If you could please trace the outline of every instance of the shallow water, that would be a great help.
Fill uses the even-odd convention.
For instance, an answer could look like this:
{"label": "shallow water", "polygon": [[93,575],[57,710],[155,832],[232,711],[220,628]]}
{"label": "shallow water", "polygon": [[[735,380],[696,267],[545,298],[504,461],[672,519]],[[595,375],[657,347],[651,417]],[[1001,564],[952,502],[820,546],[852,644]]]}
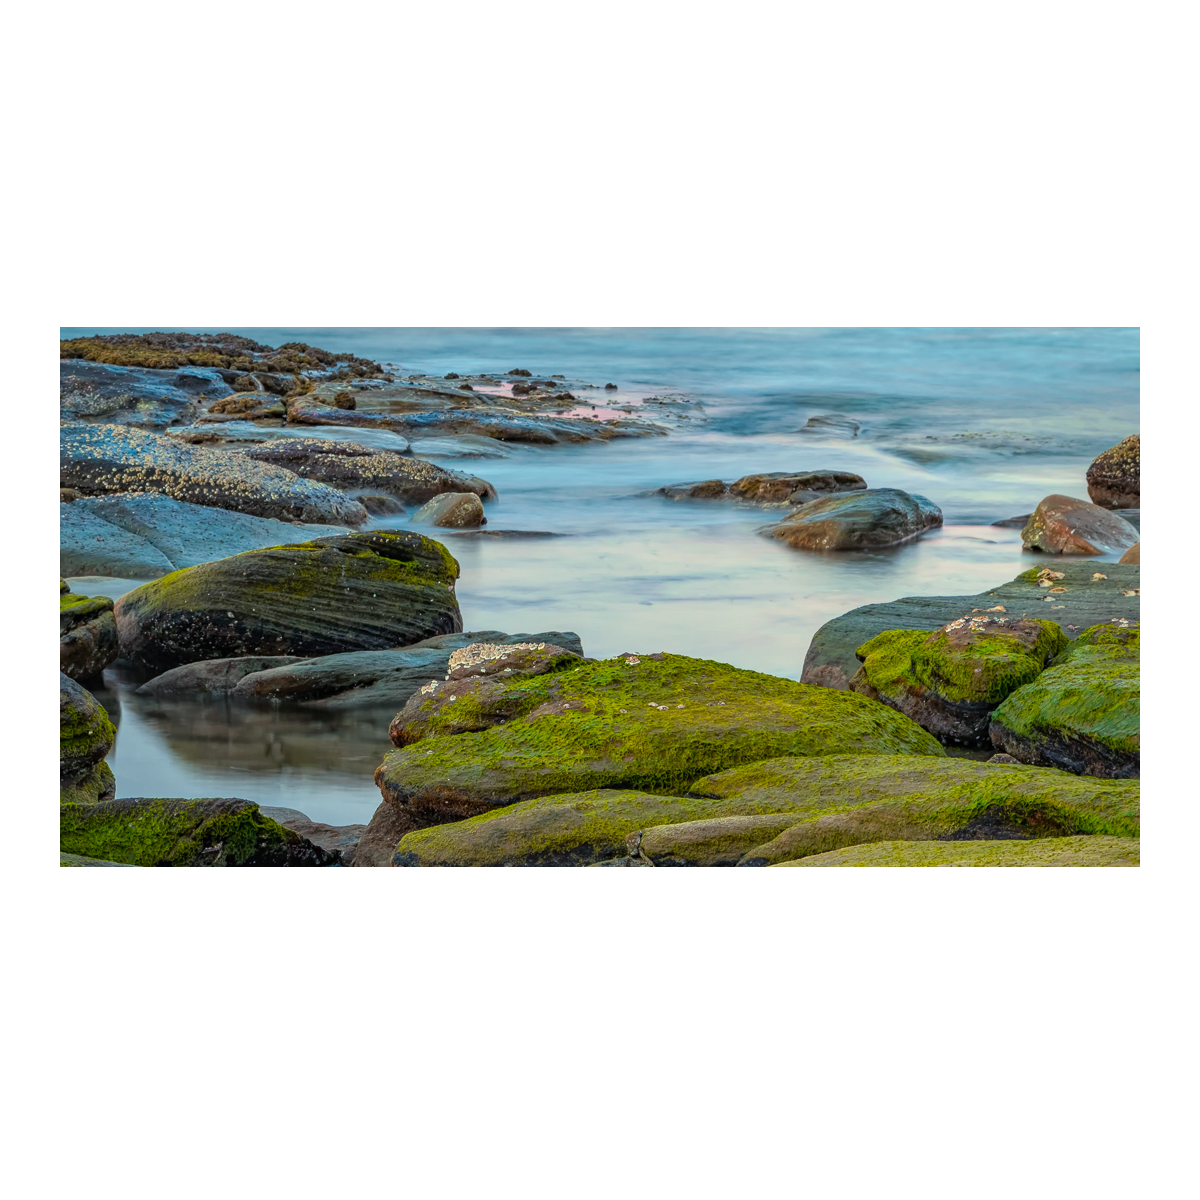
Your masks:
{"label": "shallow water", "polygon": [[[466,629],[574,630],[591,656],[667,649],[798,679],[811,634],[826,620],[861,604],[912,594],[971,594],[1010,578],[1030,563],[1016,529],[992,527],[990,521],[1026,513],[1052,491],[1086,498],[1085,470],[1095,455],[1139,427],[1137,330],[240,330],[271,345],[298,340],[395,363],[404,373],[530,370],[618,385],[618,391],[575,391],[581,400],[618,407],[651,394],[681,393],[696,403],[692,418],[672,436],[582,446],[515,448],[503,459],[430,458],[489,478],[501,495],[488,509],[488,529],[544,530],[560,536],[532,539],[444,536],[463,569],[457,590]],[[298,708],[158,701],[132,695],[133,679],[110,669],[100,700],[121,712],[112,763],[120,795],[230,795],[291,807],[335,824],[367,820],[379,800],[370,775],[386,751],[389,711],[318,715]],[[946,527],[915,542],[883,552],[810,555],[754,535],[777,514],[709,502],[677,502],[643,494],[664,484],[804,468],[858,471],[872,487],[890,486],[925,495],[944,510]],[[858,421],[858,435],[799,433],[810,417],[831,414]],[[134,582],[88,579],[74,590],[118,596]],[[374,528],[405,527],[404,516],[373,521]]]}

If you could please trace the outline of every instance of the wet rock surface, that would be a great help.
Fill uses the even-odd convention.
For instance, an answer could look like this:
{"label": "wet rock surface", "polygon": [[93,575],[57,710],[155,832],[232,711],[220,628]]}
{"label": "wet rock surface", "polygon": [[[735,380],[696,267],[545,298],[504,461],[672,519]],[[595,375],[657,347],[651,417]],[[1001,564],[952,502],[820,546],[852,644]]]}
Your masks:
{"label": "wet rock surface", "polygon": [[461,618],[453,590],[459,566],[442,545],[416,534],[379,532],[325,537],[297,545],[251,552],[178,571],[129,592],[114,607],[123,656],[141,667],[161,671],[202,659],[265,655],[315,656],[409,644],[428,636],[461,631]]}
{"label": "wet rock surface", "polygon": [[143,684],[137,690],[140,695],[225,695],[233,691],[243,678],[249,675],[313,660],[290,656],[243,656],[192,662],[166,671]]}
{"label": "wet rock surface", "polygon": [[1089,496],[1092,502],[1107,509],[1140,508],[1140,434],[1134,434],[1098,456],[1088,468],[1086,477]]}
{"label": "wet rock surface", "polygon": [[1118,515],[1089,502],[1066,496],[1055,494],[1042,499],[1022,531],[1022,540],[1026,548],[1053,554],[1088,555],[1119,552],[1138,543],[1140,535],[1137,529]]}
{"label": "wet rock surface", "polygon": [[262,815],[276,822],[332,855],[336,855],[342,866],[348,867],[354,865],[358,842],[367,828],[366,824],[354,824],[343,826],[333,826],[312,820],[302,812],[294,809],[269,806],[260,806]]}
{"label": "wet rock surface", "polygon": [[115,794],[115,781],[111,770],[103,760],[112,748],[116,731],[105,710],[91,693],[67,675],[60,673],[60,797],[63,802],[91,803],[112,798]]}
{"label": "wet rock surface", "polygon": [[412,523],[453,529],[476,528],[486,523],[483,506],[478,496],[473,493],[462,493],[450,492],[435,497],[420,508],[411,518]]}
{"label": "wet rock surface", "polygon": [[182,501],[150,493],[131,493],[80,499],[60,507],[60,573],[66,576],[98,575],[139,579],[157,578],[172,571],[251,550],[299,542],[326,535],[351,532],[349,528],[270,519]]}
{"label": "wet rock surface", "polygon": [[994,614],[998,604],[1010,618],[1048,618],[1058,624],[1070,640],[1085,628],[1116,618],[1136,621],[1140,615],[1139,567],[1068,559],[1054,562],[1054,568],[1063,578],[1049,581],[1040,575],[1046,568],[1031,567],[1011,581],[974,596],[908,596],[889,602],[862,606],[829,621],[815,633],[805,658],[801,681],[831,688],[847,688],[860,667],[856,649],[879,634],[895,629],[933,631],[961,617]]}
{"label": "wet rock surface", "polygon": [[193,445],[132,428],[107,424],[93,426],[71,425],[60,428],[60,485],[85,496],[135,492],[161,493],[176,500],[272,518],[354,526],[366,521],[366,509],[336,489],[301,477],[278,466],[257,462],[234,452]]}
{"label": "wet rock surface", "polygon": [[60,365],[60,406],[62,419],[87,423],[100,422],[160,430],[172,425],[194,420],[207,404],[230,396],[232,389],[219,371],[209,368],[188,366],[177,370],[157,370],[65,359]]}
{"label": "wet rock surface", "polygon": [[884,547],[907,542],[943,524],[941,510],[924,497],[889,488],[850,492],[804,503],[781,522],[759,531],[764,535],[783,542],[795,549],[812,550],[845,550]]}
{"label": "wet rock surface", "polygon": [[92,598],[68,593],[60,594],[60,671],[76,681],[92,679],[100,674],[117,656],[119,648],[112,601],[105,597]]}
{"label": "wet rock surface", "polygon": [[863,490],[867,488],[866,482],[860,475],[841,471],[822,470],[802,472],[781,472],[747,475],[728,483],[720,479],[669,485],[656,490],[658,494],[677,500],[702,500],[723,499],[752,504],[803,504],[819,498],[825,494]]}

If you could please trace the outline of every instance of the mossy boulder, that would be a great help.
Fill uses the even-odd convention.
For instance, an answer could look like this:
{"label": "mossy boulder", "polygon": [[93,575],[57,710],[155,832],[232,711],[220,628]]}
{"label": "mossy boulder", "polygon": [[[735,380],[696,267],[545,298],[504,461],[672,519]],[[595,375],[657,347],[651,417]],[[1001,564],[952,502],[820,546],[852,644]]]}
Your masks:
{"label": "mossy boulder", "polygon": [[[880,633],[896,629],[934,631],[959,618],[996,614],[1015,618],[1048,618],[1056,622],[1071,640],[1083,629],[1112,618],[1137,621],[1140,610],[1140,567],[1102,562],[1059,559],[1050,567],[1032,567],[1011,580],[974,596],[913,596],[862,606],[835,618],[816,630],[806,655],[800,681],[845,690],[859,668],[856,649]],[[1053,570],[1058,577],[1048,581],[1047,570]]]}
{"label": "mossy boulder", "polygon": [[[940,743],[901,713],[856,694],[834,692],[719,663],[670,653],[572,664],[558,672],[497,684],[494,677],[475,682],[475,693],[464,690],[449,711],[430,699],[426,729],[418,742],[389,754],[374,775],[384,799],[409,807],[427,824],[467,817],[534,796],[606,788],[634,788],[674,795],[700,774],[780,755],[881,754],[944,756]],[[504,705],[506,723],[478,732],[438,735],[441,729],[459,728],[470,718],[488,725],[497,705]]]}
{"label": "mossy boulder", "polygon": [[261,814],[258,805],[241,799],[191,799],[125,798],[95,805],[63,804],[60,809],[60,848],[62,852],[138,866],[333,866],[341,859]]}
{"label": "mossy boulder", "polygon": [[1140,537],[1138,529],[1129,522],[1105,508],[1079,499],[1058,494],[1043,498],[1021,532],[1024,548],[1056,554],[1089,555],[1121,552],[1137,544]]}
{"label": "mossy boulder", "polygon": [[905,714],[943,741],[967,745],[986,744],[991,713],[1004,698],[1039,674],[1053,658],[1070,644],[1060,627],[1050,620],[1012,618],[989,614],[975,614],[952,621],[933,633],[897,629],[877,635],[855,651],[863,665],[851,682],[851,689],[879,700]]}
{"label": "mossy boulder", "polygon": [[161,671],[203,659],[259,655],[309,657],[400,646],[463,629],[453,585],[460,569],[443,545],[417,534],[376,532],[323,537],[309,542],[250,552],[174,572],[125,594],[114,607],[122,654],[144,667]]}
{"label": "mossy boulder", "polygon": [[897,841],[866,844],[775,864],[779,867],[1136,867],[1140,865],[1140,839],[1092,835],[1040,839],[1032,841],[939,842],[917,842]]}
{"label": "mossy boulder", "polygon": [[63,798],[87,803],[111,797],[115,790],[112,772],[103,761],[115,742],[116,731],[105,710],[90,692],[68,676],[60,672],[60,792]]}
{"label": "mossy boulder", "polygon": [[814,550],[848,550],[878,548],[904,543],[944,523],[941,510],[925,497],[890,488],[853,491],[813,500],[801,505],[781,522],[758,531],[795,549]]}
{"label": "mossy boulder", "polygon": [[1139,786],[1136,782],[1089,779],[1050,769],[946,758],[828,756],[821,758],[784,758],[748,765],[696,781],[690,790],[743,804],[776,805],[775,811],[799,811],[804,818],[744,855],[738,865],[759,866],[866,842],[891,841],[1023,839],[1081,834],[1103,834],[1128,838],[1139,834]]}
{"label": "mossy boulder", "polygon": [[989,737],[997,748],[1028,764],[1058,767],[1076,773],[1116,779],[1137,777],[1140,773],[1140,625],[1111,623],[1089,628],[1036,679],[1012,693],[992,714]]}
{"label": "mossy boulder", "polygon": [[[736,866],[749,850],[770,840],[806,817],[800,812],[709,817],[675,824],[659,825],[629,833],[625,845],[627,856],[640,858],[644,862],[655,867],[683,867],[687,866],[720,867]],[[712,806],[723,805],[725,801],[708,801]]]}
{"label": "mossy boulder", "polygon": [[1089,497],[1094,504],[1111,509],[1140,507],[1140,434],[1134,434],[1098,456],[1089,467],[1086,475]]}
{"label": "mossy boulder", "polygon": [[133,864],[108,861],[74,854],[60,853],[60,867],[83,867],[88,868],[103,867],[134,868]]}
{"label": "mossy boulder", "polygon": [[69,593],[60,595],[60,672],[76,680],[87,680],[99,675],[117,656],[119,647],[112,600],[106,597],[89,597]]}

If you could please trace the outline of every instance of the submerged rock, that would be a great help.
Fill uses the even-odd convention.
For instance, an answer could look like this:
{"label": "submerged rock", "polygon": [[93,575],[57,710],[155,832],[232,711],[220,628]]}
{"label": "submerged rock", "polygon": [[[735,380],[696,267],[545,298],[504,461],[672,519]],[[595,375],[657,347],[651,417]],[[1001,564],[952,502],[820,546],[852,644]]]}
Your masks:
{"label": "submerged rock", "polygon": [[861,490],[811,501],[802,505],[778,524],[759,530],[762,534],[784,542],[795,549],[816,550],[848,550],[892,546],[911,540],[943,523],[941,510],[924,497],[889,488]]}
{"label": "submerged rock", "polygon": [[845,690],[858,670],[857,648],[882,632],[899,629],[933,631],[961,617],[1000,614],[1011,618],[1048,617],[1058,624],[1068,638],[1074,639],[1080,630],[1112,618],[1137,620],[1139,615],[1139,567],[1068,559],[1053,564],[1061,578],[1050,580],[1045,574],[1052,568],[1032,568],[986,592],[971,596],[911,596],[888,602],[861,606],[826,623],[814,635],[805,659],[801,682]]}
{"label": "submerged rock", "polygon": [[982,613],[957,619],[931,634],[924,631],[894,630],[877,635],[855,651],[863,664],[850,683],[850,688],[898,709],[941,740],[970,745],[986,743],[991,712],[1018,687],[1033,680],[1069,642],[1057,624],[1048,620],[1014,618]]}
{"label": "submerged rock", "polygon": [[1025,548],[1057,554],[1091,555],[1116,552],[1131,547],[1139,541],[1140,533],[1129,522],[1099,506],[1070,497],[1054,494],[1041,501],[1021,532]]}
{"label": "submerged rock", "polygon": [[1134,434],[1098,456],[1089,467],[1086,476],[1089,496],[1094,504],[1107,508],[1140,508],[1140,434]]}
{"label": "submerged rock", "polygon": [[68,593],[60,595],[60,671],[76,681],[94,678],[117,657],[119,646],[111,599],[104,597],[91,598]]}
{"label": "submerged rock", "polygon": [[486,523],[483,507],[479,497],[472,493],[451,493],[440,495],[429,501],[410,518],[414,524],[423,524],[454,529],[475,528]]}
{"label": "submerged rock", "polygon": [[[384,798],[408,808],[426,824],[462,818],[533,796],[605,788],[633,788],[673,793],[704,772],[779,755],[840,753],[945,755],[938,742],[903,715],[865,697],[809,687],[784,679],[672,653],[571,664],[553,673],[503,683],[495,676],[459,685],[458,701],[440,706],[431,695],[415,709],[405,733],[421,739],[388,755],[374,776]],[[443,733],[475,718],[486,725],[501,707],[508,722],[479,732]]]}
{"label": "submerged rock", "polygon": [[245,456],[255,461],[284,467],[302,477],[345,489],[370,489],[383,492],[407,504],[423,504],[442,493],[470,493],[482,500],[492,501],[498,497],[495,488],[487,481],[474,476],[442,468],[418,458],[354,443],[313,438],[298,438],[276,441],[245,451]]}
{"label": "submerged rock", "polygon": [[429,636],[461,631],[461,618],[454,590],[459,565],[442,545],[418,534],[377,532],[325,537],[301,544],[250,552],[178,571],[129,592],[116,603],[115,616],[123,655],[141,666],[162,671],[201,659],[256,655],[314,656],[408,644]]}
{"label": "submerged rock", "polygon": [[989,731],[993,745],[1025,763],[1057,767],[1077,773],[1108,778],[1132,778],[1140,775],[1140,626],[1109,623],[1085,630],[1056,660],[1054,664],[1030,683],[1013,692],[993,713]]}
{"label": "submerged rock", "polygon": [[323,524],[306,524],[270,519],[176,500],[164,495],[137,493],[80,499],[60,512],[60,573],[70,576],[97,575],[137,579],[157,578],[172,571],[251,550],[299,542],[351,530]]}
{"label": "submerged rock", "polygon": [[63,852],[133,865],[174,867],[337,866],[339,857],[261,814],[258,804],[239,799],[169,799],[125,798],[92,805],[67,803],[60,806],[60,848]]}
{"label": "submerged rock", "polygon": [[1031,841],[929,842],[890,841],[867,844],[775,864],[780,867],[1136,867],[1140,865],[1140,838],[1094,835],[1046,838]]}
{"label": "submerged rock", "polygon": [[852,438],[857,437],[862,426],[857,420],[838,414],[820,414],[809,417],[799,432],[806,434],[825,434]]}
{"label": "submerged rock", "polygon": [[200,446],[130,428],[109,424],[90,426],[65,426],[60,429],[60,487],[69,487],[82,495],[140,492],[159,493],[181,501],[267,517],[354,526],[365,522],[368,513],[360,504],[328,485],[300,478],[296,473],[268,463],[253,462],[243,453]]}
{"label": "submerged rock", "polygon": [[65,674],[60,673],[60,797],[63,802],[91,803],[112,798],[115,793],[115,781],[111,770],[103,760],[113,747],[116,731],[105,710],[91,693]]}

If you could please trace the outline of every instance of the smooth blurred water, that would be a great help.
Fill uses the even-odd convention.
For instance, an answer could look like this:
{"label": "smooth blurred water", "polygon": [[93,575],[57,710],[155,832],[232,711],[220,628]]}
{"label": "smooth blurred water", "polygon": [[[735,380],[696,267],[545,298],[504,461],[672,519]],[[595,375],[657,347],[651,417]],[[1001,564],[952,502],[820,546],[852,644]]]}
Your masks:
{"label": "smooth blurred water", "polygon": [[[1139,427],[1138,330],[743,330],[235,329],[269,345],[298,340],[391,363],[405,373],[502,372],[515,367],[619,386],[617,393],[577,393],[591,401],[626,402],[653,394],[682,393],[704,408],[672,436],[593,445],[514,449],[507,459],[435,459],[484,476],[497,486],[501,499],[488,507],[488,529],[544,530],[561,536],[520,540],[444,537],[463,569],[457,592],[466,629],[575,630],[591,656],[666,649],[798,679],[811,635],[821,623],[858,605],[908,594],[971,594],[1010,578],[1029,564],[1018,532],[989,522],[1027,512],[1053,491],[1086,498],[1085,470],[1093,457]],[[303,710],[160,703],[136,697],[109,671],[122,716],[113,765],[120,795],[234,795],[293,807],[335,823],[367,819],[379,799],[369,777],[386,749],[387,712],[317,717]],[[947,527],[906,546],[873,553],[802,553],[754,534],[774,516],[716,503],[680,503],[644,494],[665,483],[801,469],[848,469],[872,485],[923,493],[943,509]],[[838,413],[861,423],[857,437],[800,434],[810,415]],[[402,517],[372,523],[404,528]],[[63,330],[66,337],[107,330]]]}

